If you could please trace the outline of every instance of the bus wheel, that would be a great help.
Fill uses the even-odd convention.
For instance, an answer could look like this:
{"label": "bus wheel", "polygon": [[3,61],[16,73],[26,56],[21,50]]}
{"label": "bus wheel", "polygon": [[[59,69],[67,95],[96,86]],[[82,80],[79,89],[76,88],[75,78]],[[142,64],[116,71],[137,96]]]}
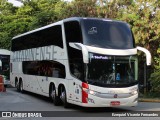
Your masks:
{"label": "bus wheel", "polygon": [[61,87],[61,93],[60,97],[62,101],[65,108],[69,108],[70,106],[70,105],[67,101],[67,97],[65,88],[63,87]]}
{"label": "bus wheel", "polygon": [[24,92],[23,87],[23,81],[20,81],[20,83],[19,88],[21,93],[23,93]]}
{"label": "bus wheel", "polygon": [[16,81],[15,85],[17,89],[18,92],[20,92],[19,82],[17,81]]}
{"label": "bus wheel", "polygon": [[50,96],[52,100],[52,102],[53,102],[55,106],[59,105],[59,101],[60,101],[58,97],[57,95],[56,97],[56,90],[54,85],[51,85]]}

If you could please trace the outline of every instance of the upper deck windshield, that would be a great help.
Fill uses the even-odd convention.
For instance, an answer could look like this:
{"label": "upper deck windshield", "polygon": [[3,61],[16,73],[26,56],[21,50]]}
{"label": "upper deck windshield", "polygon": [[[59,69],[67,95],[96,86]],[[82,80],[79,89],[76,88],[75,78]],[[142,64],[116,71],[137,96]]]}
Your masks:
{"label": "upper deck windshield", "polygon": [[98,47],[112,49],[130,49],[134,48],[134,39],[131,31],[129,27],[126,23],[122,22],[112,21],[103,20],[93,19],[83,19],[81,23],[82,27],[83,40],[83,44],[95,47]]}
{"label": "upper deck windshield", "polygon": [[90,84],[107,87],[126,87],[132,85],[137,84],[137,80],[138,80],[137,76],[138,72],[137,64],[137,60],[136,56],[122,56],[124,57],[118,56],[110,56],[97,54],[89,53],[89,62],[90,63],[86,64],[86,81]]}
{"label": "upper deck windshield", "polygon": [[75,45],[74,47],[69,44],[70,43],[80,43],[84,45],[91,46],[99,48],[114,49],[131,49],[135,48],[134,43],[134,38],[131,31],[129,27],[126,23],[122,22],[114,21],[109,21],[101,19],[92,19],[88,18],[90,19],[80,19],[80,23],[79,21],[68,21],[64,23],[65,31],[67,46],[69,60],[70,70],[71,74],[76,78],[83,81],[96,86],[111,87],[124,87],[131,86],[137,84],[137,72],[138,70],[137,65],[137,61],[136,57],[132,55],[126,56],[103,55],[99,54],[92,53],[92,51],[88,51],[89,55],[89,63],[84,63],[83,58],[83,54],[82,50],[78,49],[81,48]]}

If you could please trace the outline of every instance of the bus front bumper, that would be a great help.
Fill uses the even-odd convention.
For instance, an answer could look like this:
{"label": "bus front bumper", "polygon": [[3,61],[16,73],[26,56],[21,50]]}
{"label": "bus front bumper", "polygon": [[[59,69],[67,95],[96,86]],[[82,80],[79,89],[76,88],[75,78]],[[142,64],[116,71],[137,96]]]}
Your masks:
{"label": "bus front bumper", "polygon": [[96,96],[88,97],[88,103],[82,103],[81,107],[82,106],[87,107],[119,107],[126,106],[130,107],[137,106],[138,102],[138,94],[135,95],[128,98],[114,98],[110,99],[106,98],[97,98]]}

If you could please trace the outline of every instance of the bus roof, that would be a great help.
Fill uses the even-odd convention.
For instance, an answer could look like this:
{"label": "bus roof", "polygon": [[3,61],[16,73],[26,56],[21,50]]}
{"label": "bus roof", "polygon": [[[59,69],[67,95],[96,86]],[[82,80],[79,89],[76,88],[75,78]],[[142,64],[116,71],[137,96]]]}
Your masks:
{"label": "bus roof", "polygon": [[[98,18],[84,17],[70,17],[72,18],[67,18],[57,22],[47,25],[43,27],[41,27],[31,31],[18,35],[12,38],[12,40],[26,35],[39,31],[44,29],[49,28],[53,26],[62,24],[63,22],[67,22],[77,20],[75,21],[80,21],[84,19],[100,20],[107,21],[112,21],[121,22],[123,21],[119,21],[110,19],[102,18]],[[125,23],[124,21],[123,23]]]}
{"label": "bus roof", "polygon": [[10,51],[6,49],[0,49],[0,55],[10,55]]}

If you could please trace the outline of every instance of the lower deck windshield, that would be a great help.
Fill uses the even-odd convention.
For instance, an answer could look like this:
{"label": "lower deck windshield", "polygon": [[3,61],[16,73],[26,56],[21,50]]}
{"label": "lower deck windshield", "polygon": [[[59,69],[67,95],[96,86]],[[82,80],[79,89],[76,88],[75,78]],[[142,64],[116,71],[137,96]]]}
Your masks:
{"label": "lower deck windshield", "polygon": [[138,73],[137,66],[137,60],[135,56],[127,56],[123,57],[102,55],[98,54],[94,54],[90,53],[89,56],[89,62],[90,63],[86,64],[86,80],[89,84],[98,85],[96,86],[117,87],[126,87],[135,84],[137,84],[137,71]]}

